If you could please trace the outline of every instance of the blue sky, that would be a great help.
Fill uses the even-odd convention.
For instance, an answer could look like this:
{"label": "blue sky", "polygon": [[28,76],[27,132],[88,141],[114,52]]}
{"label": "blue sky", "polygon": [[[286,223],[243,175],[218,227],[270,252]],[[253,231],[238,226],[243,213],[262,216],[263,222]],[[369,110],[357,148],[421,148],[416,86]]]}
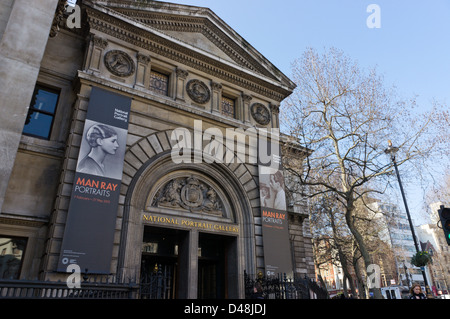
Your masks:
{"label": "blue sky", "polygon": [[[277,1],[273,0],[180,0],[168,2],[208,7],[284,73],[289,77],[291,63],[294,59],[299,58],[308,46],[321,50],[333,46],[340,49],[359,62],[362,67],[378,67],[379,72],[385,75],[387,84],[395,84],[402,95],[409,96],[416,95],[425,108],[433,98],[450,104],[450,0],[419,1],[415,0],[281,0]],[[370,14],[366,10],[370,4],[377,4],[381,10],[381,29],[371,29],[366,26],[366,21]]]}
{"label": "blue sky", "polygon": [[[352,58],[358,61],[362,68],[377,66],[379,72],[385,76],[386,85],[395,85],[399,94],[406,98],[417,95],[418,104],[423,109],[429,108],[433,99],[450,105],[450,0],[421,1],[417,0],[296,0],[179,0],[170,2],[210,8],[215,13],[285,74],[290,77],[292,61],[300,57],[308,46],[321,51],[332,46],[342,50]],[[410,211],[420,219],[417,212],[421,209],[420,192],[405,181]],[[371,3],[380,7],[381,28],[368,28],[366,21],[372,12],[367,12],[367,8]]]}

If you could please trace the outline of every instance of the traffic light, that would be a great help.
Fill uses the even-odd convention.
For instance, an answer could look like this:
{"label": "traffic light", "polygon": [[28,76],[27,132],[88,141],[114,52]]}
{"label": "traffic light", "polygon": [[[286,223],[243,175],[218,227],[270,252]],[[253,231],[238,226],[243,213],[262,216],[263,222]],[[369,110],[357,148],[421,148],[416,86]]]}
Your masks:
{"label": "traffic light", "polygon": [[445,237],[448,245],[450,245],[450,208],[447,208],[443,206],[440,206],[439,213],[439,215],[443,231],[444,231]]}

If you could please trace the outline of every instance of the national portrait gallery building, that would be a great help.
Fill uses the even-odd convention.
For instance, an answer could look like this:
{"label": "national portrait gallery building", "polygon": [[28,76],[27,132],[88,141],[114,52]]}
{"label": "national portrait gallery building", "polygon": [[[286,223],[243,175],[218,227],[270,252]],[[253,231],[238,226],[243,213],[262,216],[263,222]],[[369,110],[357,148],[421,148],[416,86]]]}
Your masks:
{"label": "national portrait gallery building", "polygon": [[293,92],[296,85],[210,9],[155,1],[89,0],[78,1],[74,8],[65,6],[65,1],[49,0],[33,1],[7,0],[0,5],[1,112],[0,251],[0,280],[65,281],[72,269],[79,269],[84,276],[119,276],[123,278],[142,278],[159,269],[171,272],[171,298],[244,298],[244,272],[252,276],[284,273],[314,276],[314,264],[306,201],[300,194],[291,191],[289,175],[282,165],[284,157],[303,158],[310,152],[279,132],[279,109],[281,102]]}

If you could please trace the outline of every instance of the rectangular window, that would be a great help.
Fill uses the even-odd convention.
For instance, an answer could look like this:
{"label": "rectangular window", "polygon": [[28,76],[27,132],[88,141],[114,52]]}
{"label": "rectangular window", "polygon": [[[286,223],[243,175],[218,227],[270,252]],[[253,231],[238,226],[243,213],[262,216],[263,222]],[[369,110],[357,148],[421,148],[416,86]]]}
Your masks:
{"label": "rectangular window", "polygon": [[27,243],[27,238],[12,237],[0,236],[0,279],[19,279],[21,269],[24,255],[25,248]]}
{"label": "rectangular window", "polygon": [[224,96],[222,96],[222,114],[229,117],[235,118],[235,100]]}
{"label": "rectangular window", "polygon": [[28,112],[23,132],[24,134],[50,140],[50,135],[56,112],[56,108],[59,98],[59,91],[39,85],[36,85]]}
{"label": "rectangular window", "polygon": [[152,70],[150,73],[150,84],[149,89],[154,92],[158,94],[161,94],[167,96],[168,92],[169,76]]}

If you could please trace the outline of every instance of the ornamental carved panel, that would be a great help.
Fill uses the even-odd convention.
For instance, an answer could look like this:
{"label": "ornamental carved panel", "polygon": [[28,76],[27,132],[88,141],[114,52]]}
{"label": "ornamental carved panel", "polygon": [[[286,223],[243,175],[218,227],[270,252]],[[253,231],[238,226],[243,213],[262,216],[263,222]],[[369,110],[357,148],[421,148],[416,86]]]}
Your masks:
{"label": "ornamental carved panel", "polygon": [[210,186],[196,178],[191,176],[192,177],[182,177],[173,179],[165,184],[163,187],[158,190],[153,199],[152,204],[153,207],[161,207],[175,209],[183,209],[192,212],[209,214],[217,216],[224,216],[224,211],[223,204],[216,191]]}
{"label": "ornamental carved panel", "polygon": [[110,72],[115,75],[121,77],[128,77],[135,73],[135,64],[132,58],[125,52],[118,50],[112,50],[107,52],[104,57],[104,61],[105,65]]}
{"label": "ornamental carved panel", "polygon": [[195,79],[189,81],[186,86],[186,90],[190,98],[197,103],[201,104],[205,104],[206,103],[210,100],[211,94],[209,89],[207,85],[203,82],[199,80]]}
{"label": "ornamental carved panel", "polygon": [[253,118],[258,124],[262,125],[266,125],[270,123],[270,120],[271,116],[269,111],[263,104],[259,103],[254,103],[251,107],[251,114]]}

